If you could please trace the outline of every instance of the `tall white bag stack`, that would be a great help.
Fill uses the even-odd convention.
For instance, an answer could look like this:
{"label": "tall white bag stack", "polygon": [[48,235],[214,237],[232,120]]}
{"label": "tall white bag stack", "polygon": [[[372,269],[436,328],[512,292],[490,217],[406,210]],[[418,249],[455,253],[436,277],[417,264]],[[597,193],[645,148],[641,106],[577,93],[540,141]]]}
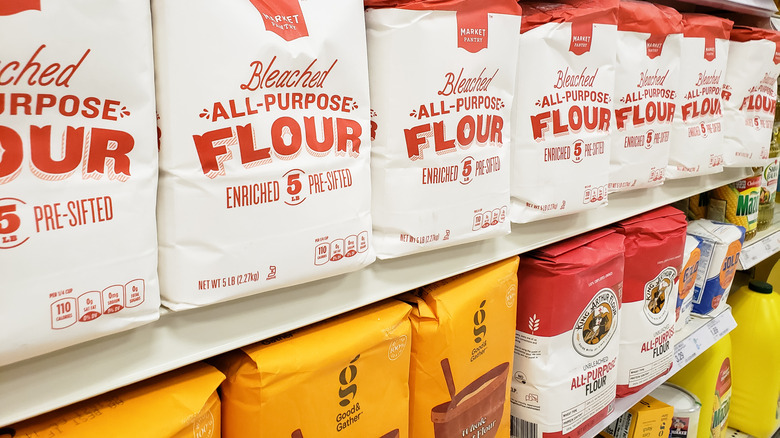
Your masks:
{"label": "tall white bag stack", "polygon": [[684,33],[681,52],[681,67],[676,111],[671,136],[671,149],[669,162],[666,172],[666,179],[677,179],[721,172],[723,168],[724,137],[722,92],[729,52],[729,33],[733,24],[730,20],[708,15],[683,13]]}
{"label": "tall white bag stack", "polygon": [[159,213],[160,245],[160,271],[164,303],[175,310],[200,306],[356,270],[375,260],[371,240],[369,157],[370,153],[369,100],[363,4],[358,0],[336,0],[328,2],[289,0],[270,2],[258,0],[156,0],[152,2],[155,32],[156,68],[161,132]]}
{"label": "tall white bag stack", "polygon": [[622,0],[619,8],[615,96],[615,115],[611,153],[609,193],[657,186],[664,182],[670,151],[670,133],[675,111],[680,65],[680,48],[682,37],[682,16],[672,8],[644,1]]}
{"label": "tall white bag stack", "polygon": [[157,171],[157,151],[150,9],[148,3],[126,0],[31,0],[0,3],[0,83],[0,304],[0,317],[3,321],[0,366],[157,320],[159,311],[155,214]]}
{"label": "tall white bag stack", "polygon": [[382,7],[388,2],[368,0],[366,13],[373,131],[372,160],[373,219],[377,253],[380,258],[389,258],[493,237],[509,233],[510,138],[514,129],[511,113],[517,69],[517,49],[520,31],[520,8],[514,0],[393,2],[393,7]]}
{"label": "tall white bag stack", "polygon": [[523,3],[523,20],[519,58],[524,63],[519,70],[517,80],[517,95],[523,97],[516,101],[512,140],[511,221],[524,223],[569,214],[606,205],[609,179],[611,134],[613,123],[618,0],[568,0],[563,3]]}
{"label": "tall white bag stack", "polygon": [[730,34],[728,64],[722,93],[724,112],[724,165],[728,167],[763,166],[768,164],[770,145],[774,122],[777,93],[777,78],[780,73],[780,32],[744,26],[734,26]]}

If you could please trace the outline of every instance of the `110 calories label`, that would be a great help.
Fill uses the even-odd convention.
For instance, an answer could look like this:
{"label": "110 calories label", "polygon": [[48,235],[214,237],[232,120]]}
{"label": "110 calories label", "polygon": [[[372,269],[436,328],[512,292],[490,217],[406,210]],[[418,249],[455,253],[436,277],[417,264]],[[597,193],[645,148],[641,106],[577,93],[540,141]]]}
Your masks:
{"label": "110 calories label", "polygon": [[69,289],[51,293],[49,297],[56,300],[50,305],[51,315],[51,328],[55,330],[64,329],[78,323],[86,323],[97,319],[104,315],[118,313],[124,309],[137,307],[145,301],[145,283],[143,279],[135,279],[123,285],[119,284],[109,286],[101,291],[89,291],[75,297],[69,295],[73,295],[73,289]]}

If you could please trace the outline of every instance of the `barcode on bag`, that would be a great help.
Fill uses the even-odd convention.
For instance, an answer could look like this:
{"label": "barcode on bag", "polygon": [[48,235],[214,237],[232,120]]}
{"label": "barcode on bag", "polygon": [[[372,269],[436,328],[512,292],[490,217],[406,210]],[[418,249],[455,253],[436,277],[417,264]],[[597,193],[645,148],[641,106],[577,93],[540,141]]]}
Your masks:
{"label": "barcode on bag", "polygon": [[513,438],[539,438],[538,424],[529,422],[521,419],[519,417],[511,416],[510,433]]}

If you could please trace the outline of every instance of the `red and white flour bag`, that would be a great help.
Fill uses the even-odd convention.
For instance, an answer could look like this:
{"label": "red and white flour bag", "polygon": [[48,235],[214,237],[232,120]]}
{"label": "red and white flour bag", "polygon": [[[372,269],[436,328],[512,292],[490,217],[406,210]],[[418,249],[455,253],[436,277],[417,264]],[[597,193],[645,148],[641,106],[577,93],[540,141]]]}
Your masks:
{"label": "red and white flour bag", "polygon": [[359,0],[320,2],[289,0],[271,2],[256,0],[154,0],[152,6],[155,30],[156,72],[161,132],[159,216],[160,250],[160,272],[164,304],[176,310],[195,307],[348,272],[370,264],[375,258],[371,242],[369,102],[363,5]]}
{"label": "red and white flour bag", "polygon": [[777,78],[780,73],[780,32],[744,26],[734,26],[730,34],[728,63],[722,92],[724,136],[724,165],[728,167],[763,166],[767,164],[774,122],[777,93]]}
{"label": "red and white flour bag", "polygon": [[555,216],[559,216],[606,205],[610,162],[610,130],[612,125],[618,0],[570,0],[566,3],[523,3],[523,20],[519,57],[522,63],[517,76],[517,95],[512,136],[511,221],[524,223]]}
{"label": "red and white flour bag", "polygon": [[0,0],[0,84],[0,304],[0,317],[3,321],[0,366],[153,321],[160,315],[155,214],[157,173],[157,151],[151,23],[149,3],[125,0]]}
{"label": "red and white flour bag", "polygon": [[682,269],[686,237],[687,222],[683,211],[667,206],[619,222],[614,227],[625,236],[625,267],[620,329],[620,359],[618,369],[617,395],[621,397],[635,392],[669,371],[673,362],[673,337],[675,330],[677,299],[675,285]]}
{"label": "red and white flour bag", "polygon": [[623,279],[624,236],[611,229],[601,229],[554,244],[521,256],[518,272],[518,314],[511,398],[512,404],[512,436],[521,438],[532,437],[579,437],[607,416],[616,393],[620,321],[624,318],[620,309]]}
{"label": "red and white flour bag", "polygon": [[370,8],[386,2],[368,0],[366,15],[372,118],[372,215],[376,251],[379,258],[389,258],[502,235],[510,233],[509,208],[511,113],[517,67],[517,50],[521,23],[520,8],[514,0],[399,1],[393,8]]}
{"label": "red and white flour bag", "polygon": [[683,21],[684,33],[681,50],[681,58],[676,110],[672,127],[670,159],[666,171],[666,179],[676,179],[721,172],[723,168],[723,109],[721,93],[724,82],[729,52],[729,34],[733,24],[730,20],[702,14],[683,13]]}
{"label": "red and white flour bag", "polygon": [[615,94],[615,105],[613,139],[610,157],[610,175],[609,192],[613,192],[657,186],[663,183],[670,150],[670,132],[675,111],[677,87],[680,65],[680,48],[682,37],[682,16],[674,9],[644,1],[622,0],[619,8]]}

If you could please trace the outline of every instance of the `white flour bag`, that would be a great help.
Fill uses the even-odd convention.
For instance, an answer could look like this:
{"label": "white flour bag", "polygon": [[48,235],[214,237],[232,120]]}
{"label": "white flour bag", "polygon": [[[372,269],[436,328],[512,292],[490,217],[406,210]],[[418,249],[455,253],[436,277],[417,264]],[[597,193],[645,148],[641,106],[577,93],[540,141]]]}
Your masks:
{"label": "white flour bag", "polygon": [[729,34],[733,23],[729,20],[708,15],[683,13],[684,36],[682,40],[680,74],[678,85],[677,104],[671,134],[671,151],[666,173],[668,179],[682,178],[721,172],[723,168],[723,112],[721,96],[729,52]]}
{"label": "white flour bag", "polygon": [[780,32],[743,26],[735,26],[731,31],[730,36],[728,61],[722,93],[724,113],[724,165],[729,167],[766,166],[769,156],[769,151],[774,122],[777,93],[777,78],[780,73]]}
{"label": "white flour bag", "polygon": [[389,258],[492,237],[509,233],[510,128],[517,62],[517,49],[521,23],[520,8],[514,0],[464,1],[442,1],[398,2],[395,8],[373,9],[374,2],[368,1],[366,15],[372,111],[372,213],[377,255],[381,258]]}
{"label": "white flour bag", "polygon": [[160,271],[164,303],[175,310],[199,306],[356,270],[374,261],[371,239],[369,155],[370,151],[368,85],[363,5],[359,0],[323,2],[287,0],[270,3],[259,0],[154,0],[153,7],[161,136],[159,213],[160,245]]}
{"label": "white flour bag", "polygon": [[0,1],[0,85],[0,300],[0,319],[5,320],[0,350],[1,365],[157,320],[159,305],[155,213],[157,170],[157,155],[150,5],[127,0]]}
{"label": "white flour bag", "polygon": [[549,217],[558,216],[606,205],[610,160],[610,131],[612,123],[618,0],[570,0],[566,4],[550,3],[523,3],[523,21],[519,57],[524,64],[519,68],[517,80],[517,95],[523,97],[516,100],[512,136],[511,221],[516,222],[529,222]]}
{"label": "white flour bag", "polygon": [[618,24],[614,127],[611,155],[609,192],[613,192],[657,186],[663,183],[670,150],[670,132],[674,115],[680,63],[680,47],[682,36],[682,16],[671,8],[643,1],[622,0],[620,4]]}
{"label": "white flour bag", "polygon": [[514,368],[511,394],[512,436],[520,438],[580,437],[608,415],[616,394],[618,356],[622,315],[621,306],[624,265],[624,236],[610,229],[600,229],[531,252],[520,257],[518,273],[518,308]]}

